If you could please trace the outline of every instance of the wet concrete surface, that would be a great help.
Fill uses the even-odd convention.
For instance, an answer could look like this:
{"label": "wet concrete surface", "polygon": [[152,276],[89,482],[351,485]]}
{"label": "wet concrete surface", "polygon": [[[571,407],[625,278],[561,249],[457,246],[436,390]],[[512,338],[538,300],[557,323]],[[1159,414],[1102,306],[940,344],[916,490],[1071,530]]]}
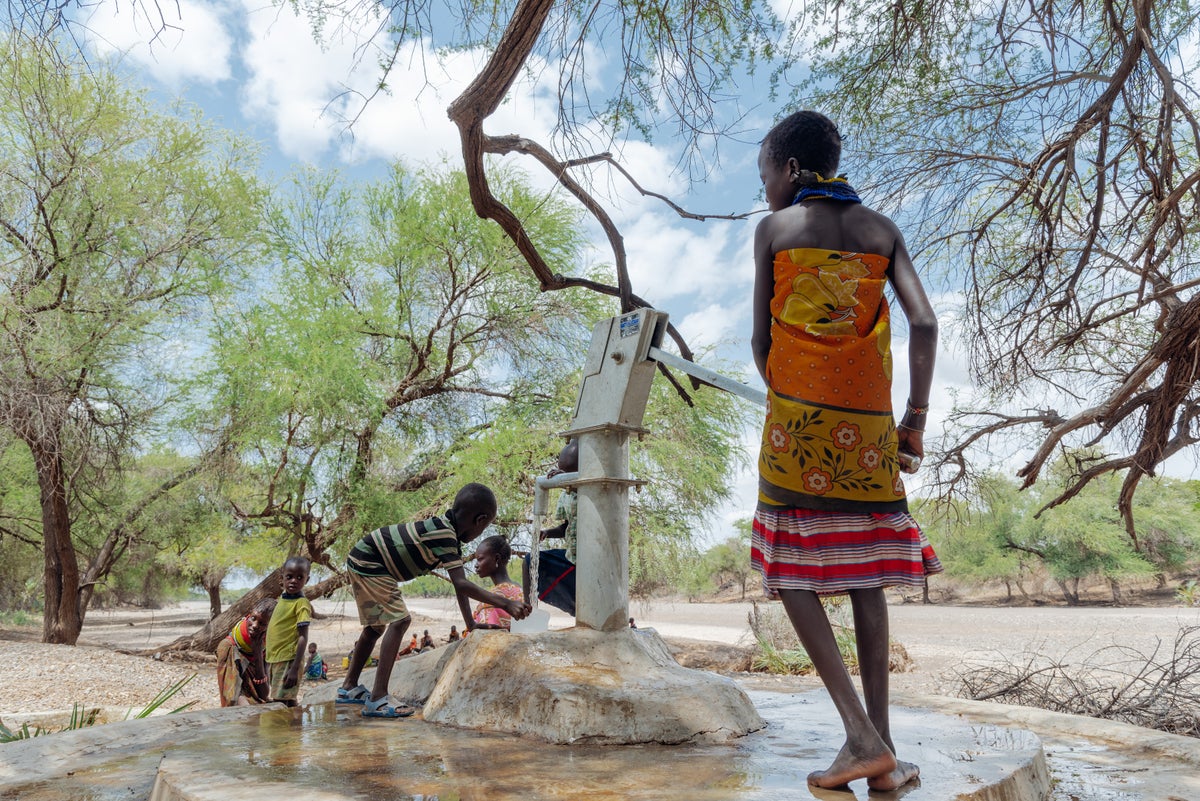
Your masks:
{"label": "wet concrete surface", "polygon": [[725,746],[564,746],[513,736],[455,729],[414,718],[403,720],[362,719],[359,707],[318,704],[295,710],[274,707],[260,713],[231,710],[197,713],[193,723],[151,733],[115,723],[94,731],[90,744],[76,732],[58,737],[76,737],[39,754],[34,742],[0,748],[0,798],[33,801],[125,801],[154,797],[156,801],[253,801],[299,799],[318,801],[534,801],[541,799],[748,801],[788,798],[852,801],[856,799],[984,799],[988,801],[1032,801],[1044,798],[1049,784],[1039,740],[1026,731],[970,722],[926,710],[896,709],[892,728],[904,758],[922,765],[922,782],[891,793],[868,793],[864,781],[854,782],[846,793],[808,788],[805,775],[830,763],[842,739],[836,712],[824,692],[782,693],[751,691],[750,696],[769,727]]}

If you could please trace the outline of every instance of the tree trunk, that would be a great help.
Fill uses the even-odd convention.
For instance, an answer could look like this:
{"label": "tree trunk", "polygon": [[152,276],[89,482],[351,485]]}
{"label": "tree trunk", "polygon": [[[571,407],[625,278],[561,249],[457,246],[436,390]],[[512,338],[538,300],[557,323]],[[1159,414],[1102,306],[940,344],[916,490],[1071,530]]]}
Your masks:
{"label": "tree trunk", "polygon": [[1056,581],[1066,601],[1069,606],[1075,606],[1079,605],[1079,597],[1076,582],[1076,588],[1074,593],[1065,581],[1056,579]]}
{"label": "tree trunk", "polygon": [[1111,594],[1114,605],[1122,605],[1122,597],[1120,583],[1115,579],[1109,579]]}
{"label": "tree trunk", "polygon": [[39,484],[44,548],[44,587],[43,642],[75,645],[82,627],[83,611],[79,602],[79,571],[77,555],[71,537],[71,527],[66,490],[66,476],[62,459],[59,429],[44,430],[43,436],[24,439],[33,456]]}
{"label": "tree trunk", "polygon": [[1012,585],[1009,580],[1005,579],[1003,582],[1006,589],[1006,597],[1005,602],[1010,604],[1013,600],[1013,596]]}
{"label": "tree trunk", "polygon": [[220,642],[241,618],[248,614],[257,602],[266,598],[278,598],[282,591],[282,578],[280,569],[275,569],[257,585],[194,633],[180,637],[168,644],[152,649],[151,653],[159,653],[167,651],[194,650],[212,654]]}
{"label": "tree trunk", "polygon": [[210,608],[209,619],[212,620],[218,617],[221,613],[221,598],[220,579],[214,583],[206,579],[203,584],[204,588],[209,596]]}

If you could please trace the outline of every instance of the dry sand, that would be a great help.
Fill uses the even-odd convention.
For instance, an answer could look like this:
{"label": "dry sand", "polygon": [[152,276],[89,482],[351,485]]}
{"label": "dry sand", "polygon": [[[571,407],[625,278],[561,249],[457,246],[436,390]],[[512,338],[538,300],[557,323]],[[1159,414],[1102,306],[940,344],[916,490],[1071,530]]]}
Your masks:
{"label": "dry sand", "polygon": [[[102,610],[90,612],[78,647],[39,644],[40,629],[0,628],[0,716],[70,708],[73,702],[110,707],[140,707],[164,687],[181,678],[199,674],[171,705],[196,701],[196,709],[218,706],[214,664],[164,661],[113,651],[153,648],[203,625],[207,604],[194,602],[161,610]],[[893,675],[893,688],[899,692],[956,694],[955,673],[966,667],[1034,651],[1077,659],[1107,647],[1123,647],[1146,653],[1158,648],[1168,651],[1181,627],[1200,626],[1200,610],[1171,607],[1004,607],[929,605],[896,602],[891,609],[892,637],[904,645],[915,664],[911,672]],[[634,602],[630,609],[640,627],[653,627],[666,637],[747,646],[751,640],[747,622],[748,603]],[[319,600],[311,635],[337,677],[342,659],[360,632],[352,604]],[[416,633],[428,628],[441,643],[452,624],[462,624],[454,600],[410,599]],[[551,620],[552,629],[570,625],[570,618],[556,613]]]}

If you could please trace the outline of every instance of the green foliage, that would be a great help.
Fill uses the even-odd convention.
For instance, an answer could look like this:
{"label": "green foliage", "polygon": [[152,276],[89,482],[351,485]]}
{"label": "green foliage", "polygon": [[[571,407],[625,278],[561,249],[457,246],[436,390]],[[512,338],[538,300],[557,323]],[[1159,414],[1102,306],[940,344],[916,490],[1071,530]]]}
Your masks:
{"label": "green foliage", "polygon": [[[186,687],[199,674],[193,673],[160,690],[141,710],[135,713],[131,710],[125,719],[142,719],[150,716]],[[166,714],[174,714],[185,710],[194,705],[197,701],[191,701],[183,705],[170,710]]]}
{"label": "green foliage", "polygon": [[21,441],[33,458],[17,487],[41,486],[36,529],[54,568],[43,572],[47,634],[56,641],[73,642],[83,618],[73,599],[86,600],[132,537],[141,499],[130,497],[122,476],[137,446],[158,437],[182,398],[180,377],[198,353],[205,311],[222,298],[254,243],[260,193],[252,174],[256,147],[210,126],[188,108],[162,112],[105,65],[85,63],[52,40],[10,35],[0,42],[0,245],[5,274],[0,289],[0,446],[6,453],[1,471],[10,472],[9,442]]}
{"label": "green foliage", "polygon": [[[760,605],[754,602],[749,621],[758,649],[752,660],[752,669],[760,671],[793,675],[805,675],[815,672],[811,659],[799,641],[792,625],[781,605],[777,604]],[[855,636],[845,595],[821,600],[829,617],[840,654],[848,669],[854,672],[858,663]]]}
{"label": "green foliage", "polygon": [[[745,459],[739,436],[754,408],[730,394],[704,387],[693,394],[694,406],[688,406],[669,383],[660,379],[653,383],[644,422],[651,434],[631,444],[631,475],[649,482],[638,492],[630,494],[631,591],[642,596],[663,586],[676,584],[691,568],[690,563],[696,556],[693,533],[705,523],[709,512],[731,496],[733,478]],[[710,359],[704,362],[709,368],[728,371],[729,366]]]}
{"label": "green foliage", "polygon": [[[1193,565],[1200,541],[1200,525],[1195,514],[1196,483],[1164,478],[1144,481],[1144,489],[1137,495],[1136,538],[1131,538],[1116,507],[1121,482],[1111,474],[1090,483],[1072,501],[1046,509],[1039,508],[1059,491],[1053,484],[1039,485],[1020,493],[1014,481],[992,474],[979,481],[974,505],[959,507],[928,526],[950,577],[961,581],[1021,581],[1037,565],[1059,584],[1069,603],[1078,601],[1076,586],[1081,581],[1100,579],[1115,583],[1179,571]],[[1068,473],[1064,464],[1057,473],[1063,477]]]}
{"label": "green foliage", "polygon": [[406,596],[428,598],[441,598],[454,596],[454,585],[444,578],[434,575],[425,575],[404,583],[403,592]]}
{"label": "green foliage", "polygon": [[1185,582],[1177,588],[1176,593],[1177,602],[1186,607],[1193,607],[1200,606],[1200,583],[1193,579]]}
{"label": "green foliage", "polygon": [[28,627],[40,624],[40,619],[21,609],[0,611],[0,624],[11,626],[24,627]]}
{"label": "green foliage", "polygon": [[1012,482],[994,474],[983,478],[978,484],[976,504],[972,506],[960,505],[946,509],[940,514],[932,517],[921,514],[922,507],[933,506],[918,502],[914,509],[935,546],[950,578],[965,582],[1016,581],[1027,575],[1026,561],[1036,559],[1031,555],[1012,546],[1017,530],[1032,512],[1029,495],[1020,493]]}
{"label": "green foliage", "polygon": [[[411,171],[399,165],[377,182],[355,182],[335,173],[304,170],[268,198],[251,176],[256,149],[180,108],[164,114],[102,64],[91,71],[59,54],[20,51],[14,38],[5,52],[0,213],[9,235],[0,239],[0,255],[13,270],[0,289],[0,318],[22,323],[5,327],[0,359],[0,427],[0,555],[11,568],[0,579],[0,605],[24,608],[51,596],[154,605],[198,583],[213,589],[230,567],[264,572],[300,548],[327,553],[335,564],[366,529],[443,512],[461,483],[484,480],[500,498],[499,527],[518,536],[527,530],[532,476],[548,470],[573,409],[581,359],[594,321],[615,312],[615,301],[587,291],[542,292],[521,254],[499,227],[477,217],[464,174],[441,167]],[[633,446],[633,473],[651,484],[633,499],[634,568],[640,587],[658,582],[692,554],[691,535],[708,510],[727,497],[740,451],[737,439],[746,410],[724,393],[702,389],[691,408],[665,382],[656,381],[646,419],[651,435]],[[500,167],[488,173],[492,188],[519,217],[553,270],[573,274],[587,260],[579,213],[564,197],[535,188],[522,174]],[[71,481],[64,487],[71,553],[82,561],[87,587],[36,592],[45,533],[36,468],[57,441]],[[35,378],[61,412],[54,441],[37,442],[10,412],[32,397]],[[78,250],[53,256],[54,243],[77,243]]]}
{"label": "green foliage", "polygon": [[757,575],[750,563],[750,548],[751,520],[744,519],[735,522],[736,534],[700,553],[685,556],[675,574],[674,584],[677,590],[683,593],[691,600],[733,587],[739,589],[743,598],[752,579]]}
{"label": "green foliage", "polygon": [[[272,205],[269,221],[272,270],[226,321],[215,349],[215,369],[203,382],[214,388],[212,416],[226,420],[238,443],[239,507],[299,538],[299,522],[310,513],[319,525],[327,512],[337,511],[339,530],[324,536],[339,557],[363,530],[444,511],[462,482],[480,480],[496,486],[503,518],[518,518],[516,487],[528,472],[531,448],[541,453],[563,406],[563,384],[578,360],[570,345],[586,333],[578,318],[591,315],[587,303],[564,293],[540,293],[520,255],[498,228],[478,218],[470,205],[463,174],[433,170],[411,173],[397,165],[386,178],[370,183],[350,183],[335,174],[304,171]],[[519,174],[501,174],[495,187],[564,261],[574,258],[581,241],[563,203],[534,194]]]}

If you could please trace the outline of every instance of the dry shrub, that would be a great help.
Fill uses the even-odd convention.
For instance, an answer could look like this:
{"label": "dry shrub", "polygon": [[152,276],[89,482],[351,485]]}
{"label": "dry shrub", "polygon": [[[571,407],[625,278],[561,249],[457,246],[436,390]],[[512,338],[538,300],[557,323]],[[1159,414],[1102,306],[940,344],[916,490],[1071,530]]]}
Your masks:
{"label": "dry shrub", "polygon": [[[752,661],[752,669],[756,671],[796,675],[807,675],[815,672],[811,662],[781,604],[760,604],[754,601],[747,619],[756,641],[757,649]],[[823,600],[843,661],[851,673],[857,675],[859,671],[851,609],[844,595]],[[915,664],[901,644],[892,639],[889,643],[889,671],[894,672],[906,672],[912,670]]]}
{"label": "dry shrub", "polygon": [[1003,657],[999,663],[967,663],[956,673],[962,697],[1041,708],[1053,711],[1115,720],[1176,734],[1200,737],[1200,626],[1182,627],[1168,654],[1161,640],[1149,655],[1129,646],[1107,646],[1072,664],[1036,653],[1025,653],[1015,657]]}

